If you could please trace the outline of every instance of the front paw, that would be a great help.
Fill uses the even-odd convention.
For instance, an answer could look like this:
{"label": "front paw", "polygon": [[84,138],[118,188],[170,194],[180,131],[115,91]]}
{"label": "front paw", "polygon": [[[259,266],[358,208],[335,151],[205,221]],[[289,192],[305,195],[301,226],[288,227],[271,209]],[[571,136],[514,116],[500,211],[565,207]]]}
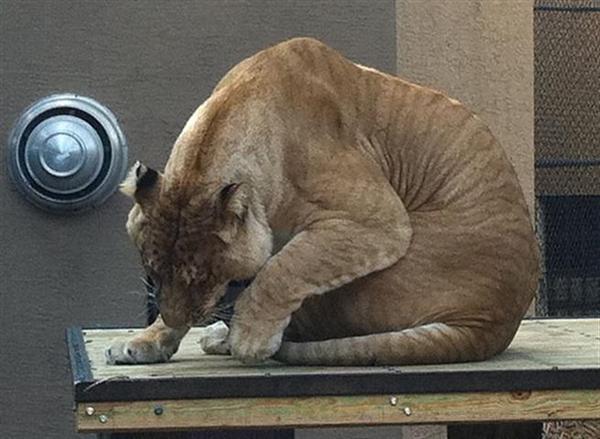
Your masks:
{"label": "front paw", "polygon": [[209,355],[228,355],[230,351],[228,336],[229,334],[229,329],[223,321],[219,321],[208,326],[199,329],[200,336],[198,342],[204,352]]}
{"label": "front paw", "polygon": [[246,364],[257,364],[273,356],[280,349],[284,331],[289,323],[290,319],[289,317],[281,321],[273,322],[254,321],[251,325],[245,325],[235,321],[230,332],[229,341],[231,349],[231,354],[237,359]]}
{"label": "front paw", "polygon": [[135,364],[158,363],[167,361],[177,350],[177,346],[173,347],[167,346],[161,346],[157,341],[134,337],[128,341],[116,340],[105,350],[105,357],[107,364]]}

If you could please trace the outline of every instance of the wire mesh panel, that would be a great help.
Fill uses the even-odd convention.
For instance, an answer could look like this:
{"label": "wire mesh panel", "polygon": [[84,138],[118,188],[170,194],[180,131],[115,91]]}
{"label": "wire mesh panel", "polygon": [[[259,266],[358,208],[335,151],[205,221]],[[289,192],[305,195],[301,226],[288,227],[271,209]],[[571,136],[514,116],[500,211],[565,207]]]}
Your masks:
{"label": "wire mesh panel", "polygon": [[540,286],[540,295],[537,306],[540,314],[556,316],[587,316],[600,314],[600,196],[538,196],[538,233],[542,240],[545,271]]}
{"label": "wire mesh panel", "polygon": [[541,242],[544,267],[537,312],[549,315],[600,315],[600,1],[594,0],[583,1],[539,0],[535,4],[535,139],[536,161],[537,227]]}

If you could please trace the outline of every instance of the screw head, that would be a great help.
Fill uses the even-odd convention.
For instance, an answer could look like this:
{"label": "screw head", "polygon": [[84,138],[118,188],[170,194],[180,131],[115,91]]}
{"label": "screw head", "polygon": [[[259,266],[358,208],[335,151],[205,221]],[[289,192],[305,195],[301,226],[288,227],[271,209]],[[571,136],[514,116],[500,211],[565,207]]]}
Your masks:
{"label": "screw head", "polygon": [[164,412],[164,410],[162,406],[155,406],[154,409],[154,414],[158,416],[162,415]]}
{"label": "screw head", "polygon": [[90,416],[94,415],[95,411],[94,407],[90,406],[89,406],[85,408],[85,411],[86,415]]}
{"label": "screw head", "polygon": [[100,415],[98,418],[100,423],[106,423],[108,421],[108,417],[105,415]]}
{"label": "screw head", "polygon": [[405,407],[404,406],[403,411],[406,416],[410,416],[412,413],[412,411],[410,407]]}
{"label": "screw head", "polygon": [[395,406],[396,406],[398,402],[398,398],[394,396],[393,396],[391,397],[390,397],[389,401],[390,405]]}

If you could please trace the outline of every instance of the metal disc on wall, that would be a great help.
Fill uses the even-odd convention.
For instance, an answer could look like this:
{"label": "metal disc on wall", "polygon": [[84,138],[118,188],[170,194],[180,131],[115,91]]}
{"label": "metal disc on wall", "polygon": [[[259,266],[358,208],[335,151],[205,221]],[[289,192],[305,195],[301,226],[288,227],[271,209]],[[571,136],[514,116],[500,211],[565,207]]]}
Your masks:
{"label": "metal disc on wall", "polygon": [[93,99],[72,94],[61,94],[47,97],[33,104],[19,118],[9,138],[9,170],[14,183],[26,198],[39,207],[56,212],[72,212],[100,205],[113,193],[124,176],[127,163],[127,146],[125,138],[113,113]]}

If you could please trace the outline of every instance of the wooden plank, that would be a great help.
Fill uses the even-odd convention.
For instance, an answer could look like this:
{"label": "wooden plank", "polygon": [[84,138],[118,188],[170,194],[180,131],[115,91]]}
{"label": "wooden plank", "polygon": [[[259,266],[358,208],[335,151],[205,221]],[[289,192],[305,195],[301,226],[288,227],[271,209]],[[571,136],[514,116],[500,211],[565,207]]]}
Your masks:
{"label": "wooden plank", "polygon": [[[549,368],[572,369],[600,369],[600,319],[542,319],[540,320],[524,320],[512,344],[504,353],[484,362],[463,363],[440,365],[402,366],[402,373],[429,372],[536,370]],[[228,356],[208,356],[203,353],[198,343],[198,329],[194,327],[182,342],[179,350],[170,362],[150,365],[105,365],[104,350],[113,339],[124,339],[132,336],[138,329],[84,330],[84,336],[88,354],[95,379],[109,379],[118,376],[127,376],[132,379],[158,377],[247,376],[262,376],[267,373],[272,375],[283,374],[343,374],[364,372],[373,373],[385,373],[389,368],[327,367],[291,367],[272,361],[258,367],[250,367],[242,364]]]}
{"label": "wooden plank", "polygon": [[79,432],[124,431],[143,431],[226,428],[296,427],[371,425],[472,422],[504,422],[542,421],[560,419],[600,419],[600,390],[566,390],[558,391],[427,394],[397,395],[395,404],[388,395],[276,398],[243,398],[118,402],[77,404],[77,424]]}
{"label": "wooden plank", "polygon": [[128,338],[141,329],[86,330],[83,337],[90,362],[91,379],[74,381],[76,402],[105,401],[228,398],[331,396],[374,395],[391,392],[400,393],[503,392],[527,390],[571,390],[600,388],[600,319],[542,319],[524,321],[514,341],[506,352],[485,362],[391,367],[293,367],[272,361],[252,367],[243,364],[228,356],[205,355],[198,346],[196,328],[185,338],[178,353],[168,363],[145,365],[106,365],[103,351],[113,338]]}

